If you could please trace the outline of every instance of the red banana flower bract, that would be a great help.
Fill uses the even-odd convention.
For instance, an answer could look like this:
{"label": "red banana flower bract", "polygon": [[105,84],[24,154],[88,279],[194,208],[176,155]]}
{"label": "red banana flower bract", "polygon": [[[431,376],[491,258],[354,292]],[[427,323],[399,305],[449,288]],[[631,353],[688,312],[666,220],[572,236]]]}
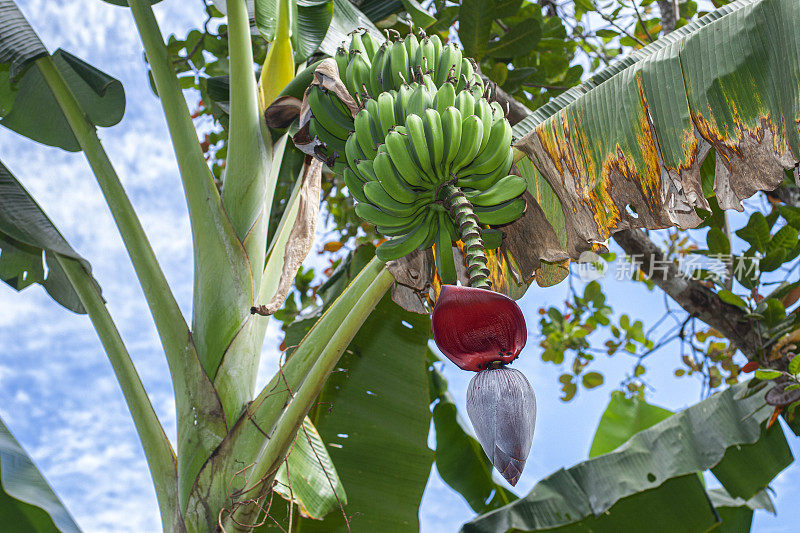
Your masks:
{"label": "red banana flower bract", "polygon": [[434,309],[432,319],[433,336],[438,347],[453,362],[464,370],[479,371],[487,368],[494,362],[509,363],[515,359],[525,345],[527,338],[527,330],[525,320],[521,310],[514,300],[504,295],[484,289],[450,285],[443,285]]}

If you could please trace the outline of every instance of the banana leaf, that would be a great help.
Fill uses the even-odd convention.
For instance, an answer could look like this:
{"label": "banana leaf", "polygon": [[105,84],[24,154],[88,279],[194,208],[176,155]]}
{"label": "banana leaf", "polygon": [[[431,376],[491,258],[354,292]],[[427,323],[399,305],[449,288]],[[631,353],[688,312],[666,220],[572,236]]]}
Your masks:
{"label": "banana leaf", "polygon": [[80,533],[80,529],[64,506],[30,458],[0,419],[0,523],[4,529],[13,526],[14,531],[29,533]]}
{"label": "banana leaf", "polygon": [[[430,422],[426,355],[430,326],[428,317],[402,311],[387,295],[375,309],[346,351],[319,397],[318,404],[309,417],[317,428],[347,492],[348,503],[344,507],[351,531],[415,531],[419,530],[418,509],[430,472],[433,455],[427,445]],[[346,284],[374,254],[374,247],[363,246],[342,266],[318,292],[325,302],[332,302]],[[334,510],[323,521],[301,520],[300,531],[347,531],[342,511]],[[289,328],[285,343],[289,346],[296,344],[315,321],[313,316],[293,323]],[[269,513],[278,520],[278,513]]]}
{"label": "banana leaf", "polygon": [[[736,457],[737,448],[753,444],[763,438],[765,424],[773,411],[764,401],[765,391],[737,401],[736,394],[748,385],[744,383],[727,389],[636,434],[623,445],[613,451],[590,459],[565,470],[561,469],[538,483],[528,495],[504,507],[478,517],[463,526],[463,531],[538,531],[542,530],[575,531],[590,529],[594,531],[636,530],[637,520],[646,519],[663,526],[663,530],[703,531],[719,521],[696,473],[716,466],[728,460],[734,461],[747,475],[758,477],[760,465],[750,468]],[[783,442],[783,451],[771,457],[776,466],[770,471],[773,476],[791,463],[792,458],[780,428],[776,425],[772,429]],[[709,524],[709,516],[716,517]]]}
{"label": "banana leaf", "polygon": [[85,313],[83,306],[56,258],[56,254],[74,258],[81,262],[87,272],[91,272],[91,266],[67,242],[33,198],[0,161],[0,279],[19,292],[33,283],[39,283],[55,301],[76,313]]}
{"label": "banana leaf", "polygon": [[277,483],[274,490],[286,499],[294,502],[298,507],[302,516],[309,518],[320,519],[333,510],[347,504],[347,497],[342,483],[320,436],[310,419],[306,418],[296,437],[296,441],[276,477]]}
{"label": "banana leaf", "polygon": [[[40,72],[34,65],[36,60],[49,54],[36,33],[21,13],[13,0],[0,0],[0,124],[35,141],[69,151],[79,151],[80,147],[64,115]],[[125,108],[125,94],[121,83],[117,80],[69,53],[58,49],[53,55],[53,61],[94,125],[102,127],[111,127],[121,121]]]}
{"label": "banana leaf", "polygon": [[[514,127],[517,148],[524,152],[550,185],[562,206],[565,228],[552,227],[566,242],[565,249],[573,259],[616,231],[629,228],[695,227],[701,221],[694,208],[710,209],[702,189],[700,168],[708,152],[716,151],[715,193],[721,207],[741,210],[741,200],[760,190],[771,190],[782,182],[785,169],[793,168],[800,159],[800,139],[797,126],[800,113],[800,37],[795,29],[800,19],[800,4],[794,0],[738,0],[690,23],[625,58],[550,101]],[[530,235],[544,235],[551,230],[544,221],[522,219]]]}
{"label": "banana leaf", "polygon": [[635,434],[671,416],[673,412],[663,408],[650,404],[638,398],[625,398],[624,394],[617,392],[612,393],[611,399],[599,422],[589,453],[590,458],[598,456],[616,449],[627,441]]}

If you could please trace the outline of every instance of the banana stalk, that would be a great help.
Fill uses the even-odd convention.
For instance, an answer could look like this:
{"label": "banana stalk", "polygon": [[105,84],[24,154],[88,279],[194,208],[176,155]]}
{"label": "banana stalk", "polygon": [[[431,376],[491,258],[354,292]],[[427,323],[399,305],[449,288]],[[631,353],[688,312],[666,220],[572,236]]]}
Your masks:
{"label": "banana stalk", "polygon": [[481,230],[478,224],[478,218],[474,212],[473,207],[461,189],[454,185],[448,184],[443,187],[440,194],[444,197],[445,206],[456,224],[456,228],[462,241],[466,262],[467,273],[470,287],[490,289],[491,284],[488,278],[490,272],[486,266],[487,262],[484,243],[481,237]]}

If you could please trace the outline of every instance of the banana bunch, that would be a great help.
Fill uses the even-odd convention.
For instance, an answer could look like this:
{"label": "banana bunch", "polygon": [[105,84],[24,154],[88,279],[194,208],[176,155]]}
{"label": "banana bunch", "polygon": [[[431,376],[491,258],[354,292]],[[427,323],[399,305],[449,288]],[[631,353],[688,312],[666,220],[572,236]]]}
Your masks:
{"label": "banana bunch", "polygon": [[[436,242],[437,265],[443,268],[442,279],[450,279],[449,265],[453,262],[451,250],[452,242],[461,239],[453,223],[454,217],[443,208],[440,191],[445,184],[455,184],[462,190],[472,205],[481,226],[507,224],[522,216],[526,202],[520,197],[527,187],[524,178],[508,174],[512,163],[511,128],[500,107],[474,95],[468,89],[457,92],[454,84],[447,81],[437,88],[430,75],[425,74],[421,82],[403,85],[399,91],[390,90],[369,101],[354,119],[355,132],[345,143],[346,167],[344,171],[345,183],[358,203],[355,210],[360,217],[376,225],[378,230],[393,239],[377,249],[382,260],[394,259]],[[482,232],[486,246],[492,248],[500,245],[500,232],[485,228]]]}

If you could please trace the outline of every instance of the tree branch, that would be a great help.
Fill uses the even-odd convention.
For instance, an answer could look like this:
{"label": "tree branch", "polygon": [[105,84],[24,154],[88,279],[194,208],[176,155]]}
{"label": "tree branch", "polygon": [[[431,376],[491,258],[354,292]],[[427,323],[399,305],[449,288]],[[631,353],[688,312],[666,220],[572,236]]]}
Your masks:
{"label": "tree branch", "polygon": [[735,306],[723,302],[718,295],[698,281],[686,277],[658,246],[652,242],[642,230],[625,230],[614,234],[614,239],[628,255],[640,261],[641,269],[646,273],[654,271],[653,266],[657,263],[659,272],[664,274],[660,276],[650,276],[651,280],[686,311],[722,333],[749,359],[757,359],[761,353],[763,341],[749,320],[744,317],[745,311]]}

